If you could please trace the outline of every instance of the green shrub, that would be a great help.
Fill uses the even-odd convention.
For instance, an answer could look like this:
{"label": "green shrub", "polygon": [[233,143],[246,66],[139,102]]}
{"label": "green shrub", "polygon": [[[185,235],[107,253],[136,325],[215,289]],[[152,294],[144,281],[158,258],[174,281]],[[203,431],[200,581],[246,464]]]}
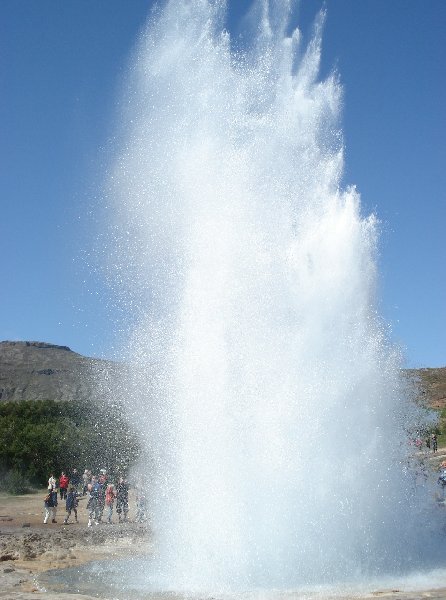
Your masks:
{"label": "green shrub", "polygon": [[17,495],[29,493],[31,490],[31,485],[27,478],[24,478],[22,474],[15,470],[6,473],[0,477],[0,489],[10,494]]}
{"label": "green shrub", "polygon": [[45,485],[51,472],[57,477],[62,471],[69,472],[76,467],[80,473],[86,468],[96,471],[105,467],[112,476],[117,470],[128,470],[133,462],[137,460],[140,448],[138,439],[117,408],[93,403],[46,401],[0,402],[0,472],[6,473],[3,488],[18,489],[22,480],[28,482],[21,487],[29,486],[29,482],[39,486]]}

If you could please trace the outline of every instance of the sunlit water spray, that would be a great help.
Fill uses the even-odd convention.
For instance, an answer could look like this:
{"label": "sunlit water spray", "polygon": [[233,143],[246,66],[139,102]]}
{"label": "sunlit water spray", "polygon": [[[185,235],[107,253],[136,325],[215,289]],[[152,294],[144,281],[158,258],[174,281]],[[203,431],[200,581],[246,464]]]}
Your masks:
{"label": "sunlit water spray", "polygon": [[248,49],[235,51],[224,28],[223,2],[171,0],[142,34],[124,100],[121,153],[110,180],[110,203],[114,215],[113,242],[107,249],[115,292],[131,312],[133,333],[127,344],[132,376],[124,382],[129,414],[142,431],[150,460],[147,464],[157,566],[147,576],[148,585],[165,589],[201,591],[266,589],[351,581],[431,566],[438,547],[438,515],[432,516],[427,489],[415,486],[407,451],[408,404],[399,376],[399,360],[389,344],[376,312],[376,218],[362,216],[357,190],[341,186],[343,161],[339,114],[342,91],[336,75],[319,79],[322,15],[317,18],[311,42],[304,48],[298,29],[288,35],[288,2],[258,2],[250,15],[256,35]]}

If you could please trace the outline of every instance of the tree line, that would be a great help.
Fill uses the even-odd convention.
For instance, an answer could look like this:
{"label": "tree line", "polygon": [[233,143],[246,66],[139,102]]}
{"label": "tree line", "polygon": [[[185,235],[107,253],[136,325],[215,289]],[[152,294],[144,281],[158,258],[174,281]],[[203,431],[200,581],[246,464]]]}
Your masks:
{"label": "tree line", "polygon": [[11,493],[23,493],[28,487],[45,485],[51,472],[58,477],[62,471],[69,472],[76,467],[81,473],[86,468],[96,471],[104,467],[110,474],[127,472],[140,454],[140,443],[135,433],[123,417],[120,407],[106,403],[82,401],[60,402],[52,400],[36,400],[38,401],[0,402],[0,488]]}

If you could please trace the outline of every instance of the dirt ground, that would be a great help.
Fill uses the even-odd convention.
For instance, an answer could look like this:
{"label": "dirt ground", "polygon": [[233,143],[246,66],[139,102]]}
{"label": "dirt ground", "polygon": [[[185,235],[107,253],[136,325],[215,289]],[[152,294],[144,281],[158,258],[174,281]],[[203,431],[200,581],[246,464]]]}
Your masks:
{"label": "dirt ground", "polygon": [[89,596],[45,592],[41,590],[37,580],[37,574],[50,569],[61,569],[82,564],[91,560],[97,560],[118,558],[139,552],[147,552],[149,548],[149,529],[145,523],[118,523],[115,515],[113,525],[103,524],[89,528],[85,497],[80,499],[78,510],[79,523],[75,523],[73,513],[68,524],[62,524],[65,517],[64,500],[59,505],[55,523],[43,524],[44,511],[43,501],[46,491],[41,492],[20,496],[0,495],[0,598],[7,598],[24,600],[29,598],[66,599],[85,599]]}
{"label": "dirt ground", "polygon": [[[57,523],[43,524],[43,501],[45,490],[39,492],[22,496],[0,495],[0,599],[17,600],[36,600],[43,597],[49,600],[93,600],[93,597],[80,594],[45,591],[38,581],[38,574],[50,569],[61,569],[78,565],[93,560],[106,560],[150,552],[150,529],[147,524],[135,523],[117,523],[116,514],[112,525],[102,524],[87,529],[86,497],[81,499],[79,505],[79,523],[74,523],[73,514],[68,525],[63,525],[65,514],[63,501],[58,509]],[[340,597],[336,595],[336,600],[345,600],[379,598],[389,598],[403,600],[419,600],[423,599],[446,600],[446,588],[418,592],[401,592],[397,590],[376,590],[360,596]],[[292,592],[275,595],[275,600],[296,600],[303,597]],[[436,466],[446,454],[445,449],[435,457],[427,456],[426,460]],[[174,600],[174,595],[165,595],[151,596],[151,600]],[[311,596],[306,595],[304,600],[312,600]],[[132,496],[129,505],[134,506]],[[266,596],[262,593],[261,598],[266,600]],[[322,600],[320,595],[313,597]],[[188,600],[194,600],[189,595]],[[212,600],[218,600],[214,595]],[[324,600],[330,600],[327,596]]]}

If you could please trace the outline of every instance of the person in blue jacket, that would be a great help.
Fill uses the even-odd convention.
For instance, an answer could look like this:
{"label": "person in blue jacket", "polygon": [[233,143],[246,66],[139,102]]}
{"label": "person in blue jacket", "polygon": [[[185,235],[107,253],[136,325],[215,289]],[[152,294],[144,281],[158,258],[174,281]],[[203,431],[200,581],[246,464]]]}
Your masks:
{"label": "person in blue jacket", "polygon": [[64,520],[64,524],[67,524],[72,511],[74,512],[75,522],[78,523],[77,511],[78,501],[77,496],[77,492],[73,484],[69,489],[66,500],[66,510],[67,514]]}
{"label": "person in blue jacket", "polygon": [[88,527],[92,527],[93,521],[96,525],[100,523],[99,522],[100,511],[99,502],[99,496],[101,488],[100,484],[98,483],[97,478],[93,476],[90,484],[88,484],[89,498],[87,504],[87,508],[89,515]]}

